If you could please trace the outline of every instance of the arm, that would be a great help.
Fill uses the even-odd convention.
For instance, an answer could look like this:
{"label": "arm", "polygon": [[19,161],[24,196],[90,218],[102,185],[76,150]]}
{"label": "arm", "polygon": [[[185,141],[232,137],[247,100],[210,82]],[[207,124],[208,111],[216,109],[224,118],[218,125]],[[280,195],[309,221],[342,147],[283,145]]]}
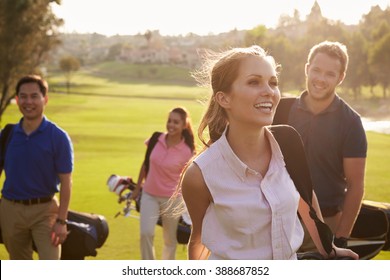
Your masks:
{"label": "arm", "polygon": [[[70,202],[72,182],[72,173],[67,173],[65,174],[59,174],[60,184],[60,198],[58,214],[58,219],[63,220],[67,219],[68,210]],[[61,224],[56,222],[53,227],[52,240],[53,245],[57,246],[65,241],[67,234],[67,228],[66,224]]]}
{"label": "arm", "polygon": [[[314,220],[310,217],[309,212],[309,205],[301,198],[299,202],[298,211],[310,235],[320,254],[324,256],[325,258],[330,257],[334,257],[335,255],[339,257],[349,257],[353,259],[358,259],[358,255],[351,250],[347,249],[339,248],[333,244],[333,251],[329,257],[322,245]],[[319,219],[323,221],[317,198],[314,192],[313,193],[312,205],[316,212]]]}
{"label": "arm", "polygon": [[347,190],[345,199],[343,207],[342,215],[340,219],[339,225],[335,232],[335,237],[344,237],[348,238],[350,235],[360,209],[362,200],[364,195],[364,186],[365,168],[366,158],[344,158],[343,163],[344,169],[344,173],[346,177],[347,183]]}
{"label": "arm", "polygon": [[[301,198],[300,198],[299,202],[298,211],[315,245],[321,255],[326,256],[328,255],[322,245],[316,226],[314,220],[311,218],[309,213],[310,209],[308,204]],[[322,220],[322,216],[318,206],[318,201],[316,196],[314,192],[313,191],[313,196],[312,205],[316,212],[319,219]]]}
{"label": "arm", "polygon": [[181,186],[182,190],[182,194],[192,222],[192,227],[190,239],[188,245],[188,258],[192,260],[207,259],[209,252],[207,248],[203,245],[201,241],[202,225],[204,216],[209,205],[212,200],[211,195],[204,181],[203,176],[199,168],[196,164],[192,163],[187,169],[184,174]]}
{"label": "arm", "polygon": [[144,180],[146,177],[146,170],[144,162],[141,166],[139,173],[137,182],[136,187],[133,191],[132,194],[132,199],[136,200],[138,198],[142,184]]}

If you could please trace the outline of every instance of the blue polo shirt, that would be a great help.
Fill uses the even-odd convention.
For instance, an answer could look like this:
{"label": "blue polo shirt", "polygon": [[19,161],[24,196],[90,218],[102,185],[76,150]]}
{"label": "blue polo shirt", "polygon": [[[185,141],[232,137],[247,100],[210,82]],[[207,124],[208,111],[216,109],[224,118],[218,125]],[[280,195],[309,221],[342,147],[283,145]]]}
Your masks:
{"label": "blue polo shirt", "polygon": [[321,207],[324,213],[328,211],[332,212],[336,212],[340,211],[344,201],[346,186],[347,186],[343,167],[343,158],[365,158],[367,154],[367,140],[360,116],[344,101],[337,94],[329,107],[322,112],[315,115],[310,112],[304,102],[304,97],[308,94],[305,90],[301,95],[292,105],[288,120],[288,124],[294,127],[300,134],[303,140],[316,193]]}
{"label": "blue polo shirt", "polygon": [[38,129],[29,135],[26,135],[21,126],[22,120],[14,127],[13,132],[6,151],[4,169],[6,177],[3,188],[2,194],[5,198],[12,199],[27,199],[45,197],[52,195],[59,191],[59,179],[58,174],[63,173],[71,173],[73,169],[73,148],[71,140],[67,133],[45,117],[44,118]]}

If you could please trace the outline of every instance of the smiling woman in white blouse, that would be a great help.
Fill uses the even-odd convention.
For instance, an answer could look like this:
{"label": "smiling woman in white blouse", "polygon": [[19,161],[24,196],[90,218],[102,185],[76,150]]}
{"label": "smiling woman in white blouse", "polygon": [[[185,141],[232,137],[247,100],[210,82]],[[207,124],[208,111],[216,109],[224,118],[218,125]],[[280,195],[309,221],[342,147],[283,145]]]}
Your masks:
{"label": "smiling woman in white blouse", "polygon": [[[307,211],[307,206],[300,197],[288,173],[278,144],[267,127],[272,123],[275,109],[280,99],[280,92],[278,86],[278,65],[259,45],[246,48],[236,48],[214,55],[215,60],[206,62],[207,69],[196,73],[197,77],[204,78],[206,73],[213,93],[199,127],[198,135],[206,148],[189,164],[182,177],[180,189],[192,221],[192,230],[188,248],[188,259],[297,259],[296,252],[303,241],[303,230],[296,211]],[[327,255],[319,239],[314,223],[308,215],[301,215],[306,225],[310,230],[320,253]],[[335,248],[333,253],[358,258],[351,250]],[[206,127],[209,135],[208,141],[203,137]]]}

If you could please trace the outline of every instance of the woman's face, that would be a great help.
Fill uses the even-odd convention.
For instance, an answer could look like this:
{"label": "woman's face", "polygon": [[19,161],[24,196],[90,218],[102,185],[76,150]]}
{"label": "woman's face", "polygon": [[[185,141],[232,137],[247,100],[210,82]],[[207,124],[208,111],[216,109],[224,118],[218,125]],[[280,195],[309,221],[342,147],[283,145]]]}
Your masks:
{"label": "woman's face", "polygon": [[177,134],[181,135],[183,130],[185,127],[185,123],[182,118],[180,114],[176,112],[170,112],[167,122],[166,127],[168,134],[172,136]]}
{"label": "woman's face", "polygon": [[280,100],[280,92],[278,86],[278,80],[276,71],[274,65],[266,59],[254,56],[250,56],[241,61],[237,78],[233,83],[229,93],[218,93],[223,95],[223,99],[219,98],[221,106],[225,108],[231,125],[235,122],[240,123],[240,125],[254,125],[258,127],[272,124],[274,114],[275,114],[276,107]]}

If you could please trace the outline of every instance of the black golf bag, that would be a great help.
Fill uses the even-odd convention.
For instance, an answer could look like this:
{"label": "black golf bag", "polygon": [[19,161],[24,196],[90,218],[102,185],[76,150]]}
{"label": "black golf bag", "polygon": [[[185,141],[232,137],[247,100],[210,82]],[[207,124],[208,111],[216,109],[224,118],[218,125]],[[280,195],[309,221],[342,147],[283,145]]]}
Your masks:
{"label": "black golf bag", "polygon": [[[368,260],[374,258],[381,251],[389,251],[390,249],[390,203],[379,202],[364,200],[350,237],[347,242],[347,247],[355,252],[359,255],[359,259],[364,260]],[[298,254],[298,258],[302,260],[324,260],[323,256],[317,252],[304,252]]]}
{"label": "black golf bag", "polygon": [[97,252],[96,249],[102,247],[108,237],[109,231],[108,224],[104,216],[94,214],[78,212],[69,210],[68,213],[68,219],[67,228],[69,232],[67,238],[63,244],[62,247],[61,259],[74,260],[79,260],[83,259],[87,256],[96,256]]}
{"label": "black golf bag", "polygon": [[364,200],[359,214],[356,221],[350,238],[348,241],[348,247],[359,255],[360,259],[370,259],[376,256],[381,250],[386,251],[390,251],[390,233],[389,229],[390,219],[390,203],[379,202]]}

